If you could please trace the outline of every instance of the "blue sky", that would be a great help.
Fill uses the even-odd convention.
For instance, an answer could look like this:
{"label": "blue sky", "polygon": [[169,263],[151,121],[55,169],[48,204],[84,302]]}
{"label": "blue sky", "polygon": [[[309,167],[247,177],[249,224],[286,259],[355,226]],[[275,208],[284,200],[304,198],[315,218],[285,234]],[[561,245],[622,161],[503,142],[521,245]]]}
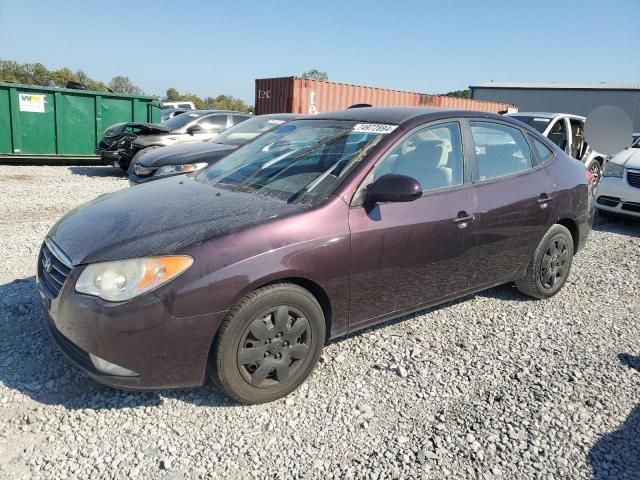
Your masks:
{"label": "blue sky", "polygon": [[563,0],[446,2],[408,1],[385,2],[337,1],[312,2],[296,1],[120,1],[64,1],[0,0],[0,58],[26,63],[40,62],[50,69],[66,66],[84,70],[90,77],[104,81],[123,73],[150,94],[163,94],[168,87],[205,96],[225,93],[240,97],[253,104],[255,78],[295,75],[314,67],[327,72],[331,80],[427,93],[440,93],[487,81],[563,81],[567,82],[612,81],[640,82],[640,0],[581,1]]}

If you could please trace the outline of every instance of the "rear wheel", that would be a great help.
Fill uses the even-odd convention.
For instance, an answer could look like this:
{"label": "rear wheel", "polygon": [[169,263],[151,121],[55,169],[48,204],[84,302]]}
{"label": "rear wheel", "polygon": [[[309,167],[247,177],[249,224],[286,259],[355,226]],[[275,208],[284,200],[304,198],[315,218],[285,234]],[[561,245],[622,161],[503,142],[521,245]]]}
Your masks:
{"label": "rear wheel", "polygon": [[214,344],[210,374],[213,381],[228,395],[241,403],[254,404],[268,402],[284,397],[298,387],[311,373],[318,359],[325,341],[326,330],[323,312],[315,298],[306,290],[296,284],[282,283],[267,286],[253,292],[242,299],[237,306],[228,313],[220,328]]}
{"label": "rear wheel", "polygon": [[526,295],[536,298],[548,298],[554,295],[562,288],[568,277],[572,263],[574,248],[573,239],[568,229],[562,225],[556,224],[551,227],[544,236],[537,247],[527,269],[526,275],[514,283],[519,291]]}

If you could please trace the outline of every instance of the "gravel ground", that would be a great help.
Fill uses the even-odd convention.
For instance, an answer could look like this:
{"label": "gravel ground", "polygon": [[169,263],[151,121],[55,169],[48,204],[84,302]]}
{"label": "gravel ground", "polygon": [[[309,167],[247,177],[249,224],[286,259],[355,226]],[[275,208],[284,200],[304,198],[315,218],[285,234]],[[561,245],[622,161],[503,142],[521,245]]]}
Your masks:
{"label": "gravel ground", "polygon": [[233,404],[212,387],[147,393],[121,392],[98,385],[74,368],[56,349],[43,330],[34,284],[35,260],[40,243],[53,222],[66,211],[102,193],[126,187],[125,179],[110,167],[0,166],[0,478],[372,478],[545,478],[640,478],[640,222],[599,219],[585,250],[575,260],[570,281],[559,295],[549,301],[530,301],[507,285],[371,329],[329,345],[312,377],[287,399],[261,406],[247,407]]}

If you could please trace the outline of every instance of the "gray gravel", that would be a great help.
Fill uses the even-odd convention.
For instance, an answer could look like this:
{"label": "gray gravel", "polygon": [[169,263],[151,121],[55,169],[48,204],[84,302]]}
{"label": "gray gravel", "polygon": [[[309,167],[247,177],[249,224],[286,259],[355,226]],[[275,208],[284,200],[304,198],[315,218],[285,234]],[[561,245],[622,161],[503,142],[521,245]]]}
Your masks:
{"label": "gray gravel", "polygon": [[501,287],[372,329],[328,345],[313,376],[287,399],[255,407],[236,406],[210,386],[190,390],[144,393],[120,392],[98,385],[76,370],[56,349],[41,327],[33,276],[38,248],[49,226],[66,211],[102,193],[126,187],[125,179],[110,167],[50,167],[0,166],[0,478],[379,478],[479,478],[640,478],[640,221],[599,220],[586,249],[575,260],[570,281],[559,295],[548,301],[532,301],[518,294],[511,285]]}

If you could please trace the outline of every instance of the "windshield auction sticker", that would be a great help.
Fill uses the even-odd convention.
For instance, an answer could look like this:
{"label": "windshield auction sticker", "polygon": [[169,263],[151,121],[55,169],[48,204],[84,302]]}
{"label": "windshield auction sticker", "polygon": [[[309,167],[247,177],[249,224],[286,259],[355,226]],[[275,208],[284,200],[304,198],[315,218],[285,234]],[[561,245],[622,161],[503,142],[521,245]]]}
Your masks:
{"label": "windshield auction sticker", "polygon": [[19,93],[19,110],[25,112],[45,113],[45,95],[37,95],[26,93]]}
{"label": "windshield auction sticker", "polygon": [[381,124],[357,124],[353,127],[352,131],[356,133],[365,133],[386,134],[390,133],[398,127],[397,125]]}

